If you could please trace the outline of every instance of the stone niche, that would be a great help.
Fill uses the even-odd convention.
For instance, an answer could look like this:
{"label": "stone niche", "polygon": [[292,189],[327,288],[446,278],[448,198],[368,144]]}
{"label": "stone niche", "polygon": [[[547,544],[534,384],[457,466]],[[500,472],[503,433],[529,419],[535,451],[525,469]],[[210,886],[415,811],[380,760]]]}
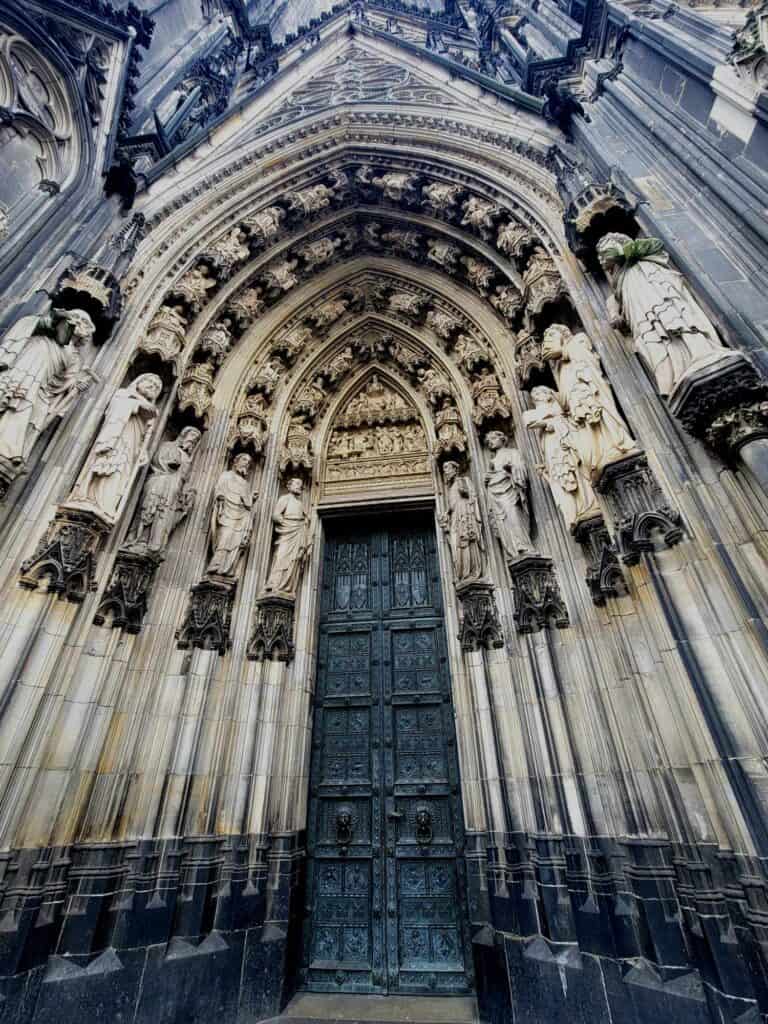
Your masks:
{"label": "stone niche", "polygon": [[406,493],[410,495],[432,493],[433,485],[426,429],[413,402],[394,384],[378,373],[373,373],[355,388],[340,405],[328,434],[322,469],[322,500],[341,502],[352,497],[375,497],[378,501],[384,497]]}

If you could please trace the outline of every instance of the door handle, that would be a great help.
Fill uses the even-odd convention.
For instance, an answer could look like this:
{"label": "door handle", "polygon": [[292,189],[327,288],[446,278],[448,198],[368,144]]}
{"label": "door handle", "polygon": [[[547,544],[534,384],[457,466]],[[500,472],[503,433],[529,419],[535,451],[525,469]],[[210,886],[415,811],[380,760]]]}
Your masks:
{"label": "door handle", "polygon": [[401,820],[404,816],[403,812],[392,811],[387,812],[387,817],[389,820],[396,821]]}

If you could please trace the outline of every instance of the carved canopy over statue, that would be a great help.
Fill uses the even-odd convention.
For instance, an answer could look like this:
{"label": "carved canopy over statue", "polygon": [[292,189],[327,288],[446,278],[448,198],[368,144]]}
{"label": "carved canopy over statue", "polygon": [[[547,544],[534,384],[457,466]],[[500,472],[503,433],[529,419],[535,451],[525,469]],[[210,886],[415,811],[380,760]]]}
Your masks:
{"label": "carved canopy over statue", "polygon": [[53,309],[48,315],[33,319],[27,330],[22,329],[23,321],[9,330],[0,349],[0,457],[14,467],[22,469],[38,437],[56,418],[65,415],[96,378],[94,372],[83,368],[79,348],[92,338],[95,328],[90,316],[82,310],[67,310]]}
{"label": "carved canopy over statue", "polygon": [[310,548],[310,540],[308,530],[308,517],[302,500],[303,482],[300,478],[292,478],[287,483],[288,493],[278,499],[273,515],[275,540],[270,571],[265,586],[266,591],[275,595],[291,598],[295,597],[301,571]]}
{"label": "carved canopy over statue", "polygon": [[128,387],[118,389],[107,407],[101,428],[66,505],[85,509],[92,512],[109,526],[115,523],[137,473],[148,460],[147,450],[152,428],[158,412],[156,402],[162,392],[162,381],[155,374],[145,373],[138,376]]}
{"label": "carved canopy over statue", "polygon": [[622,233],[611,233],[602,237],[597,246],[597,255],[609,279],[614,293],[609,302],[609,315],[613,326],[628,325],[634,339],[635,349],[652,374],[660,395],[669,397],[685,376],[711,365],[731,353],[722,344],[714,326],[691,292],[683,276],[671,266],[669,256],[660,240],[655,238],[632,239]]}
{"label": "carved canopy over statue", "polygon": [[440,516],[440,524],[448,537],[457,585],[478,581],[483,577],[485,566],[485,552],[479,508],[470,480],[460,474],[458,464],[448,460],[443,466],[443,475],[446,485],[446,497],[447,511]]}
{"label": "carved canopy over statue", "polygon": [[157,554],[164,551],[172,533],[193,507],[196,492],[185,485],[201,435],[200,430],[192,426],[183,428],[176,440],[163,442],[152,459],[150,474],[145,485],[135,526],[125,546],[134,552]]}
{"label": "carved canopy over statue", "polygon": [[242,453],[234,458],[231,469],[225,471],[219,476],[214,493],[214,505],[210,526],[211,556],[206,574],[229,577],[234,576],[242,552],[247,548],[251,536],[254,499],[249,479],[252,463],[250,455]]}
{"label": "carved canopy over statue", "polygon": [[485,476],[485,483],[489,501],[492,528],[498,537],[507,560],[513,560],[533,550],[530,534],[530,515],[528,497],[528,477],[526,467],[519,450],[509,445],[505,434],[500,431],[491,431],[486,435],[485,444],[492,454],[489,469]]}

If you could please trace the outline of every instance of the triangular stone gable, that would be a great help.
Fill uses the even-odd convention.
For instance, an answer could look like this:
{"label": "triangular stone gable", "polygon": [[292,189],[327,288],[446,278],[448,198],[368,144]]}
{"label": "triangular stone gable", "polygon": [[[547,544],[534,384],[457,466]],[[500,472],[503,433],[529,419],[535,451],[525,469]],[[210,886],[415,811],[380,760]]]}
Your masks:
{"label": "triangular stone gable", "polygon": [[404,63],[400,64],[356,44],[351,44],[328,65],[283,99],[279,110],[259,125],[263,132],[316,112],[327,111],[341,105],[364,102],[429,105],[444,109],[458,106],[456,97],[429,80],[426,76],[420,76]]}

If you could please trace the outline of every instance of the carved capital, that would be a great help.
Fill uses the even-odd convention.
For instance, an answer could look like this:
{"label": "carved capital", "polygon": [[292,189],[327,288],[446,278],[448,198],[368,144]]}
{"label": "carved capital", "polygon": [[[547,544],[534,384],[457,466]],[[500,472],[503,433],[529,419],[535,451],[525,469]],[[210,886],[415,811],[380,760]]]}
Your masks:
{"label": "carved capital", "polygon": [[763,398],[752,402],[745,402],[722,412],[714,418],[705,432],[704,439],[710,446],[730,456],[736,455],[742,447],[755,441],[768,438],[768,400]]}
{"label": "carved capital", "polygon": [[617,552],[602,516],[596,516],[591,519],[575,524],[572,530],[573,536],[584,549],[588,565],[588,570],[585,578],[595,606],[604,606],[608,597],[624,596],[627,592],[627,586],[622,571]]}
{"label": "carved capital", "polygon": [[248,660],[262,661],[266,660],[288,662],[293,659],[294,651],[293,635],[294,631],[295,601],[289,598],[272,596],[258,599],[252,633],[247,653]]}
{"label": "carved capital", "polygon": [[503,647],[504,639],[491,583],[472,582],[455,587],[460,607],[460,625],[458,637],[463,651],[474,651],[484,648],[488,649]]}
{"label": "carved capital", "polygon": [[223,656],[231,645],[230,630],[233,604],[237,583],[232,579],[210,575],[190,589],[190,600],[185,618],[176,635],[178,648],[185,650],[194,647],[206,650],[215,650]]}
{"label": "carved capital", "polygon": [[698,367],[694,364],[682,378],[669,398],[670,410],[688,432],[704,440],[709,440],[712,423],[723,414],[735,409],[742,404],[768,398],[768,386],[748,359],[740,353],[725,350],[715,358]]}
{"label": "carved capital", "polygon": [[110,621],[112,628],[124,629],[128,634],[137,634],[141,631],[144,617],[148,607],[148,598],[157,568],[163,557],[157,553],[138,554],[132,551],[120,550],[117,556],[110,579],[94,618],[94,624],[103,625]]}
{"label": "carved capital", "polygon": [[537,554],[530,554],[508,563],[512,584],[515,605],[514,616],[518,633],[526,634],[538,631],[552,624],[557,628],[567,628],[570,624],[569,615],[562,597],[551,559]]}
{"label": "carved capital", "polygon": [[669,504],[648,465],[646,456],[641,452],[606,466],[595,485],[595,489],[606,498],[614,524],[614,537],[621,562],[628,565],[638,564],[642,552],[654,550],[653,533],[659,533],[665,546],[672,547],[682,539],[683,533],[681,514]]}
{"label": "carved capital", "polygon": [[42,579],[48,579],[48,590],[79,604],[96,585],[94,576],[98,551],[108,530],[102,519],[85,511],[59,510],[46,531],[33,555],[22,563],[19,584],[26,589],[37,589]]}

